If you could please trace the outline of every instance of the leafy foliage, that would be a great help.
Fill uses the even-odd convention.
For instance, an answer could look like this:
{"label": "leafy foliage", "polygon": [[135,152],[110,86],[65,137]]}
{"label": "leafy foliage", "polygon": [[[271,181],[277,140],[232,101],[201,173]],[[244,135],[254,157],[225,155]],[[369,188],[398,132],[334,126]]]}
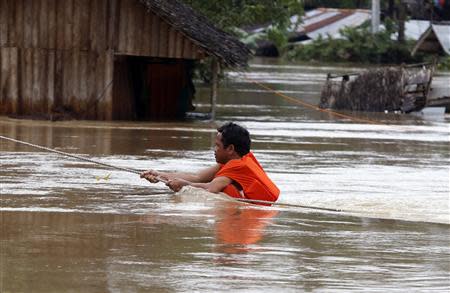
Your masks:
{"label": "leafy foliage", "polygon": [[291,24],[289,19],[293,15],[303,15],[303,3],[299,0],[206,0],[185,0],[183,1],[206,16],[216,25],[220,28],[228,32],[236,35],[238,28],[247,27],[263,24],[272,24],[266,35],[260,35],[259,38],[266,38],[274,42],[280,48],[287,44],[287,30]]}
{"label": "leafy foliage", "polygon": [[394,23],[390,21],[385,21],[385,30],[375,34],[371,34],[369,23],[366,23],[358,28],[345,28],[340,31],[343,39],[333,39],[330,37],[317,39],[308,44],[300,46],[290,51],[287,55],[288,59],[303,60],[311,60],[323,62],[350,62],[373,63],[400,63],[421,62],[423,56],[419,55],[415,57],[411,57],[410,50],[414,43],[408,42],[401,44],[391,38],[392,35],[396,30]]}
{"label": "leafy foliage", "polygon": [[266,23],[271,23],[276,27],[287,27],[289,24],[289,17],[295,14],[301,15],[303,11],[303,6],[300,0],[207,0],[183,0],[188,4],[198,11],[202,13],[215,23],[219,27],[225,30],[228,30],[234,27],[240,27]]}
{"label": "leafy foliage", "polygon": [[445,71],[450,71],[450,56],[444,56],[446,57],[441,57],[438,63],[438,69]]}

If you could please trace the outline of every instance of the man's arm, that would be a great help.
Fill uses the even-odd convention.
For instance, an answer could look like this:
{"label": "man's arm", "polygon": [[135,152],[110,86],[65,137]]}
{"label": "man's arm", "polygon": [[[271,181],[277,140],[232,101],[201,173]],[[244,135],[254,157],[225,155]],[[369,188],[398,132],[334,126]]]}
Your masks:
{"label": "man's arm", "polygon": [[160,178],[168,181],[176,179],[182,179],[187,181],[191,183],[206,183],[211,182],[214,178],[215,174],[219,171],[220,167],[219,163],[201,170],[196,173],[171,172],[160,172],[153,170],[149,170],[141,173],[141,178],[144,178],[153,183],[156,183],[160,181],[159,177]]}
{"label": "man's arm", "polygon": [[218,193],[222,191],[225,187],[232,183],[232,179],[222,176],[221,177],[217,177],[210,181],[211,182],[203,183],[197,183],[188,181],[188,180],[177,178],[170,180],[166,183],[167,186],[174,191],[177,192],[184,186],[189,185],[194,187],[201,188],[213,193]]}

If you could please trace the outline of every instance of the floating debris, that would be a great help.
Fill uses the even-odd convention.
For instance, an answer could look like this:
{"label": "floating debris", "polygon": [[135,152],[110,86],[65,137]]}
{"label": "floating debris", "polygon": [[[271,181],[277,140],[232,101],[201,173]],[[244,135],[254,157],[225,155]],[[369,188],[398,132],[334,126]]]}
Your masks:
{"label": "floating debris", "polygon": [[397,111],[407,113],[422,109],[427,103],[427,97],[429,92],[435,66],[434,62],[414,65],[371,69],[360,73],[354,73],[339,75],[334,75],[328,74],[326,82],[322,90],[319,107],[341,110],[379,112],[392,112]]}
{"label": "floating debris", "polygon": [[111,173],[106,174],[108,175],[101,177],[103,176],[95,176],[96,180],[98,181],[103,180],[108,181],[110,179]]}

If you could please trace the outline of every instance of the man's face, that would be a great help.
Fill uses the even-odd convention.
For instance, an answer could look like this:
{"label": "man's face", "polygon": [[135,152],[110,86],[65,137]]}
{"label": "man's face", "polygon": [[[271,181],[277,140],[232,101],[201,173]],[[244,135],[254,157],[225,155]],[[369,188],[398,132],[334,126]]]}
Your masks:
{"label": "man's face", "polygon": [[228,162],[228,152],[226,148],[224,148],[224,146],[222,142],[222,134],[220,133],[219,132],[216,136],[215,143],[215,147],[214,152],[215,158],[217,163],[224,164]]}

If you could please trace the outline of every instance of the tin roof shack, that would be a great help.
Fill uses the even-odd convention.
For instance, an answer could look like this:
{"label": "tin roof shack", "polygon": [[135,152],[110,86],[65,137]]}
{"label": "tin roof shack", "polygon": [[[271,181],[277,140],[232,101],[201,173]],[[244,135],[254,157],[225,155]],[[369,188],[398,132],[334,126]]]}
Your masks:
{"label": "tin roof shack", "polygon": [[[434,55],[438,58],[449,58],[450,54],[450,22],[446,21],[446,22],[433,23],[428,28],[421,36],[412,51],[412,55],[416,54],[419,51]],[[434,88],[433,95],[428,100],[427,106],[436,107],[445,107],[448,114],[450,111],[450,90],[440,87]]]}
{"label": "tin roof shack", "polygon": [[[324,8],[318,8],[306,12],[301,18],[301,22],[298,24],[299,16],[294,14],[290,19],[289,36],[288,40],[291,46],[297,45],[301,43],[306,43],[321,37],[325,38],[329,36],[333,38],[341,38],[340,29],[347,27],[358,27],[366,21],[370,19],[370,11],[361,9],[346,9]],[[248,34],[246,42],[255,47],[255,55],[266,56],[279,56],[278,50],[273,42],[266,40],[264,36],[272,25],[266,24],[257,26],[244,28],[244,31]]]}
{"label": "tin roof shack", "polygon": [[[312,10],[305,13],[299,26],[295,28],[289,40],[291,42],[301,42],[307,40],[314,40],[320,37],[326,38],[328,36],[334,39],[341,38],[340,29],[347,27],[357,27],[361,25],[366,21],[370,20],[370,11],[361,9],[345,9],[323,8],[318,8],[313,10]],[[298,16],[293,16],[290,23],[295,24],[297,21]]]}
{"label": "tin roof shack", "polygon": [[[72,118],[105,120],[120,119],[134,120],[169,119],[181,117],[187,109],[192,91],[191,74],[193,61],[212,56],[216,73],[219,63],[228,66],[242,66],[246,64],[250,53],[246,46],[230,35],[216,28],[206,19],[178,0],[32,0],[0,0],[0,114],[41,117],[53,119],[59,115],[69,113]],[[213,95],[217,94],[214,86]]]}
{"label": "tin roof shack", "polygon": [[426,63],[414,65],[373,69],[360,73],[340,75],[335,76],[328,74],[327,79],[323,87],[319,106],[322,108],[328,108],[341,110],[377,112],[392,111],[401,111],[407,113],[421,109],[426,105],[428,93],[429,93],[435,64]]}
{"label": "tin roof shack", "polygon": [[412,51],[413,56],[417,51],[421,51],[434,54],[443,55],[450,55],[450,22],[443,22],[441,23],[437,23],[431,24],[427,30],[421,35],[418,41]]}

